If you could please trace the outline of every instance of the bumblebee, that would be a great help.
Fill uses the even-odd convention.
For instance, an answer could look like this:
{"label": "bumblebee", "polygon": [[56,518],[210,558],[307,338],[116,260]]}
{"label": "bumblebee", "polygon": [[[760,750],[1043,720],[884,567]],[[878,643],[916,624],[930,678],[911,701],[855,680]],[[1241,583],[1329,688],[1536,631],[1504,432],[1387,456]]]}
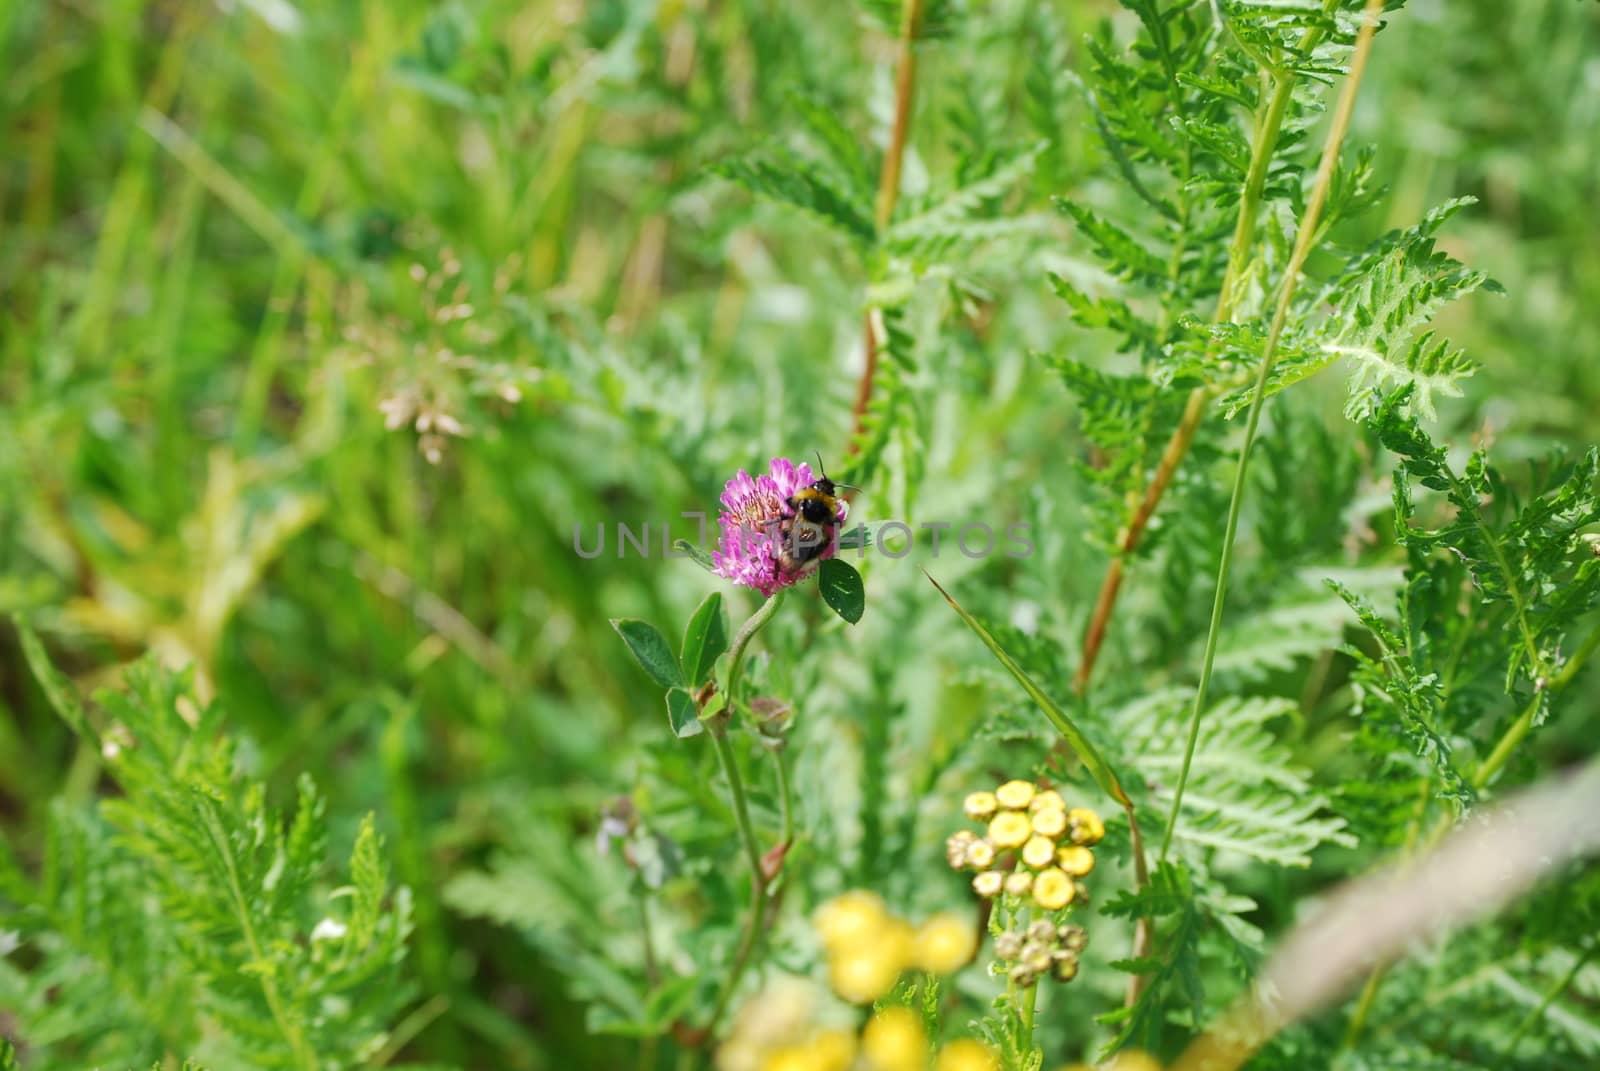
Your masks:
{"label": "bumblebee", "polygon": [[793,513],[781,522],[779,529],[780,540],[778,563],[781,570],[787,573],[799,572],[818,559],[833,542],[842,500],[837,494],[838,486],[825,473],[819,456],[819,478],[787,499],[785,505]]}

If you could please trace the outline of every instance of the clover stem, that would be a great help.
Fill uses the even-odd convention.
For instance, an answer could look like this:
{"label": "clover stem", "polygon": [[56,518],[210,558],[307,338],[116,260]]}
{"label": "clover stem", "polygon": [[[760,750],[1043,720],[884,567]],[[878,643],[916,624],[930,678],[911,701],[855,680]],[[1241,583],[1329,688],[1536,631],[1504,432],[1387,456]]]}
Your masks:
{"label": "clover stem", "polygon": [[[747,921],[739,945],[705,1028],[707,1040],[714,1040],[716,1027],[730,1004],[755,948],[766,912],[768,881],[762,863],[762,854],[750,816],[745,788],[727,732],[729,718],[715,716],[705,721],[721,769],[728,786],[742,845],[751,874],[751,892]],[[732,645],[726,687],[726,697],[730,714],[737,701],[737,691],[742,675],[746,650],[754,637],[776,611],[785,594],[781,591],[766,600],[742,626]],[[779,758],[780,781],[786,782]]]}

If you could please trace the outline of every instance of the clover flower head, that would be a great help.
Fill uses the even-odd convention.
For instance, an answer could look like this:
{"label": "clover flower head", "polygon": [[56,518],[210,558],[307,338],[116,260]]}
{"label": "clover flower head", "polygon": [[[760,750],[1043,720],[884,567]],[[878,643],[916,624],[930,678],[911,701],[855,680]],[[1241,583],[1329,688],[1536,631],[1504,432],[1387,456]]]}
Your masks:
{"label": "clover flower head", "polygon": [[[722,509],[718,519],[721,530],[718,547],[712,554],[714,572],[736,584],[757,589],[767,597],[802,580],[810,567],[785,571],[780,561],[783,522],[795,515],[787,500],[817,479],[807,463],[794,463],[785,458],[772,458],[767,472],[752,477],[742,469],[726,483],[721,499]],[[837,548],[830,542],[815,560],[830,558]],[[841,499],[836,520],[843,521],[848,508]]]}

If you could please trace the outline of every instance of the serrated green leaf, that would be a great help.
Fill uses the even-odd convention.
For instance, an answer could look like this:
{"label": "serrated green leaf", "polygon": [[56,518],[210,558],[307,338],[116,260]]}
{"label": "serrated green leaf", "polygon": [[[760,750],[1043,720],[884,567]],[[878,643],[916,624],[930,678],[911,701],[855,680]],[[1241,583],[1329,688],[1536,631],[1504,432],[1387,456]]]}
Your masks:
{"label": "serrated green leaf", "polygon": [[667,640],[653,625],[639,619],[620,618],[610,621],[641,667],[655,682],[665,688],[681,687],[686,683],[682,669]]}

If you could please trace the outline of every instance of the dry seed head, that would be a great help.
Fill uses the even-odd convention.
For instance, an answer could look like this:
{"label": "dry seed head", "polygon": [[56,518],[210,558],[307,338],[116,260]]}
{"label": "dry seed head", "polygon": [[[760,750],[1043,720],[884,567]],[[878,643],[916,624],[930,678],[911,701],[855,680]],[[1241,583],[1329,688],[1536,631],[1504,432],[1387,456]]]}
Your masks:
{"label": "dry seed head", "polygon": [[976,840],[976,836],[968,830],[961,830],[949,837],[946,842],[946,856],[949,866],[954,869],[964,869],[969,863],[969,848]]}
{"label": "dry seed head", "polygon": [[994,861],[996,853],[994,845],[987,840],[976,840],[967,848],[966,857],[968,864],[976,868],[985,868],[990,866]]}
{"label": "dry seed head", "polygon": [[1033,885],[1033,874],[1024,870],[1017,870],[1006,876],[1004,880],[1004,889],[1007,894],[1018,897],[1026,896]]}
{"label": "dry seed head", "polygon": [[989,870],[977,874],[972,881],[972,887],[977,894],[985,898],[992,898],[998,895],[1004,887],[1005,875],[999,871]]}

